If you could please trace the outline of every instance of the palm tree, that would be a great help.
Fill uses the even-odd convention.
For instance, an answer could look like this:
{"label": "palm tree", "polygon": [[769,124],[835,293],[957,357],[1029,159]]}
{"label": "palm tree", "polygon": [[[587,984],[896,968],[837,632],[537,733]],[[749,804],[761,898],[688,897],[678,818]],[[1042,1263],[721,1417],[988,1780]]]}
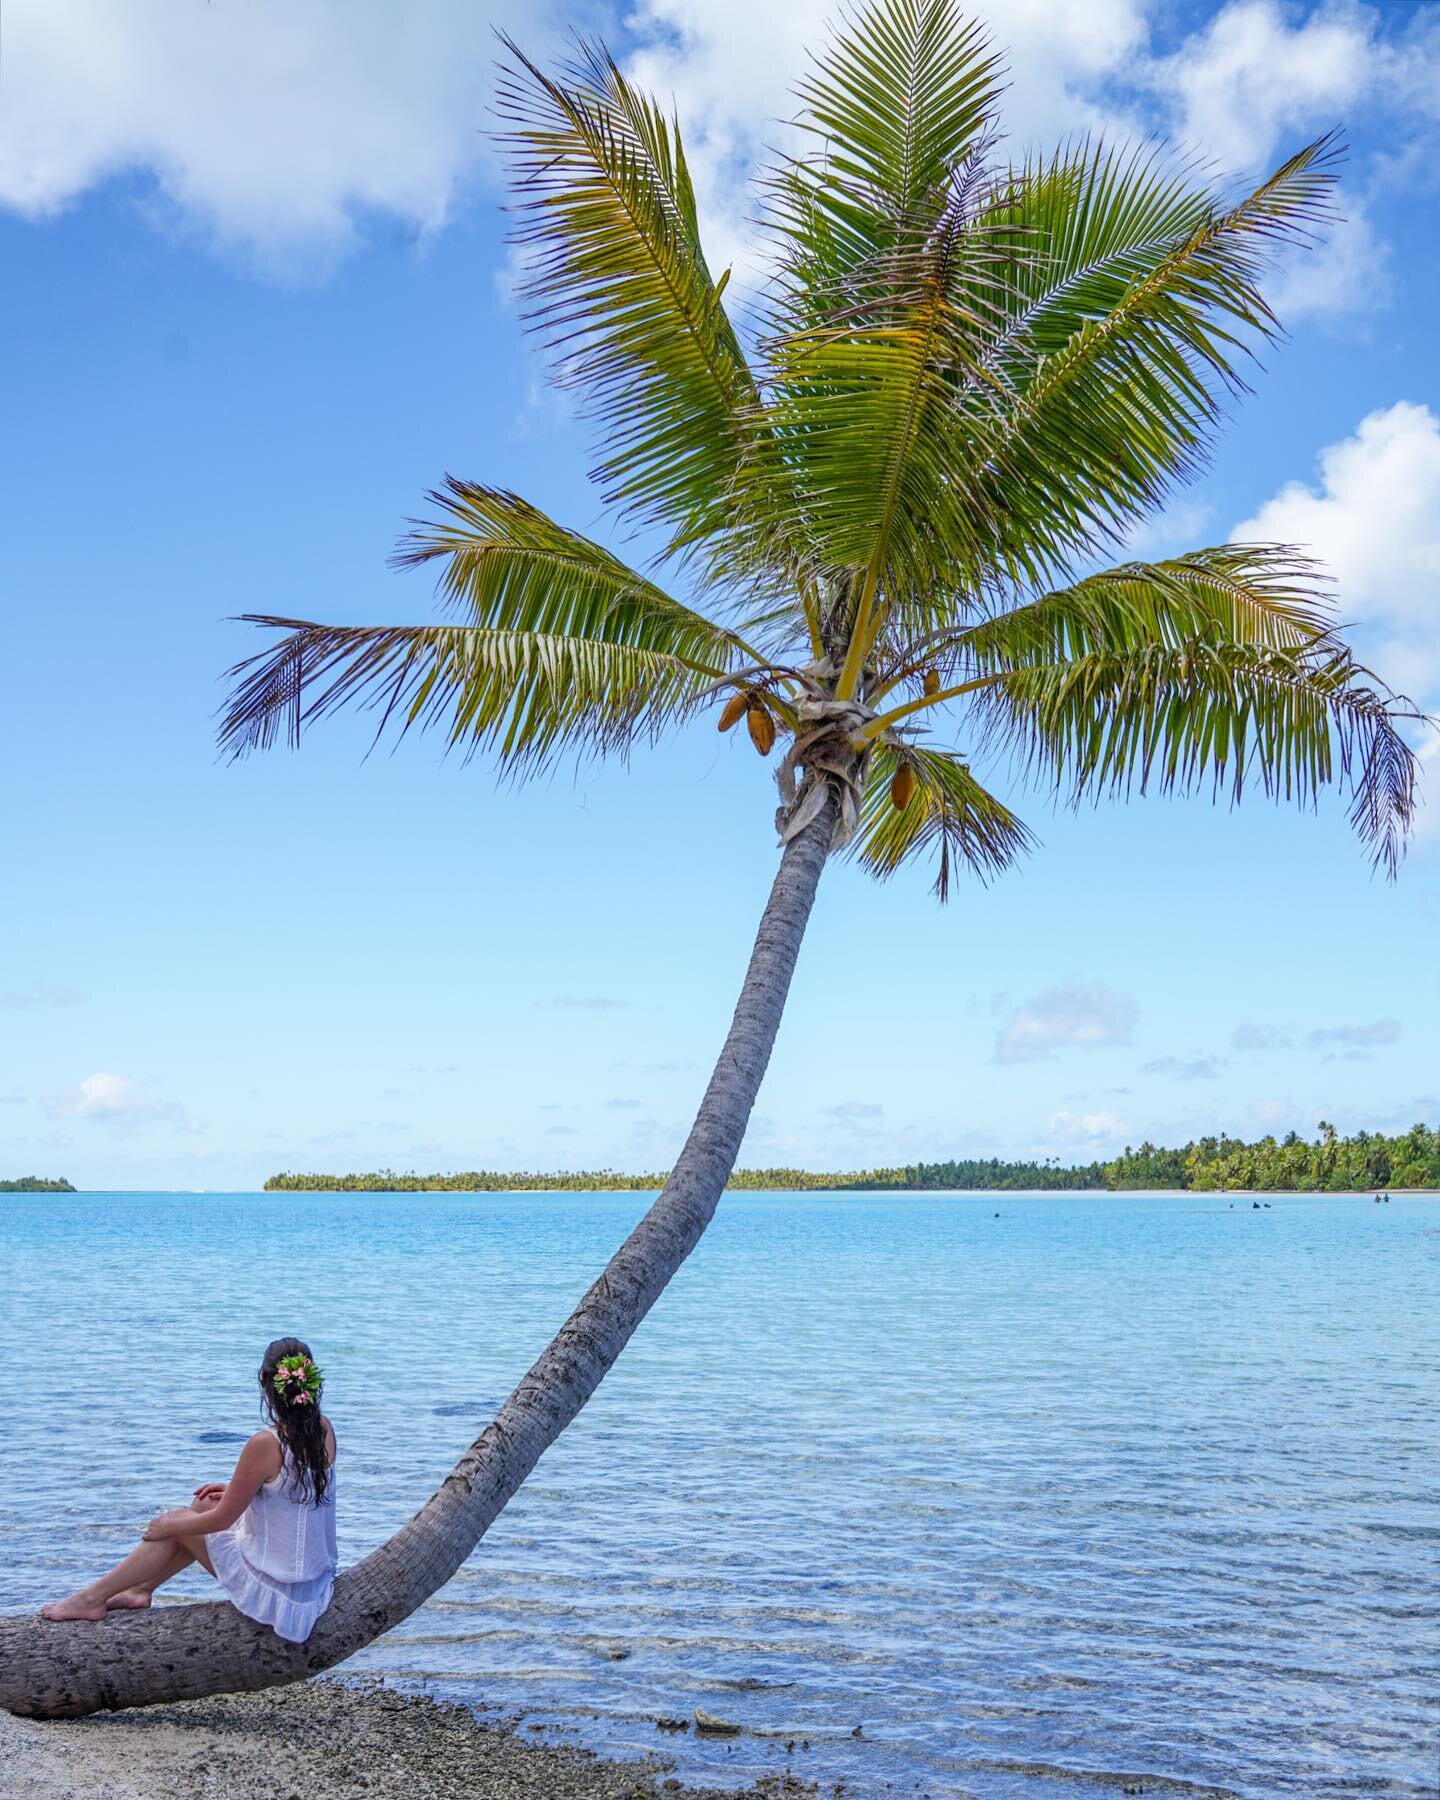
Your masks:
{"label": "palm tree", "polygon": [[731,1025],[694,1125],[663,1192],[497,1415],[410,1524],[339,1580],[333,1604],[305,1647],[288,1646],[223,1605],[168,1609],[65,1630],[8,1619],[0,1629],[0,1703],[30,1713],[72,1713],[290,1681],[333,1664],[402,1619],[448,1579],[598,1384],[706,1227],[733,1166],[771,1049],[823,865],[841,851],[882,877],[928,854],[942,900],[961,868],[985,878],[1011,867],[1032,839],[991,781],[1040,781],[1074,800],[1138,789],[1252,791],[1306,803],[1332,782],[1349,792],[1357,831],[1391,873],[1410,821],[1414,770],[1395,698],[1356,663],[1337,630],[1317,571],[1287,546],[1222,544],[1157,562],[1121,560],[1126,532],[1196,471],[1249,355],[1279,330],[1259,288],[1267,257],[1324,222],[1335,147],[1322,138],[1237,198],[1155,153],[1086,142],[1014,163],[996,156],[997,60],[950,0],[877,0],[835,36],[800,88],[802,148],[770,169],[760,188],[774,271],[740,331],[706,262],[678,127],[595,46],[552,73],[511,52],[500,88],[529,318],[599,432],[598,484],[615,515],[662,545],[649,574],[505,490],[449,479],[398,560],[436,567],[448,618],[384,629],[254,617],[281,637],[236,670],[221,742],[240,755],[352,705],[378,708],[380,727],[427,728],[517,774],[655,741],[711,711],[778,758],[780,860]]}

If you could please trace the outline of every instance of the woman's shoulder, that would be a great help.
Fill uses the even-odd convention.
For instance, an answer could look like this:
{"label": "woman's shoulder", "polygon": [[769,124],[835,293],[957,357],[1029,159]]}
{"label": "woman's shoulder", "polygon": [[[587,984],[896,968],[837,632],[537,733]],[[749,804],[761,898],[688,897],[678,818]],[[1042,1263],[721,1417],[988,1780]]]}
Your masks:
{"label": "woman's shoulder", "polygon": [[278,1463],[283,1460],[283,1450],[278,1434],[271,1428],[261,1428],[253,1432],[246,1445],[246,1452],[256,1456],[263,1456],[268,1460],[273,1459]]}

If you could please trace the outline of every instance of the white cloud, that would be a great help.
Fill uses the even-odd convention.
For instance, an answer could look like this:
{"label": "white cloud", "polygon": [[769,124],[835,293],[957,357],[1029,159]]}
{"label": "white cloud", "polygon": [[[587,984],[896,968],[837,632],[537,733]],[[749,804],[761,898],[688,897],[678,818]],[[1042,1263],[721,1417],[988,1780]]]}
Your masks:
{"label": "white cloud", "polygon": [[1440,698],[1440,419],[1426,405],[1402,401],[1366,415],[1353,435],[1320,451],[1318,485],[1292,481],[1230,534],[1234,541],[1275,541],[1299,545],[1315,555],[1335,579],[1343,617],[1365,624],[1367,658],[1387,680],[1423,701]]}
{"label": "white cloud", "polygon": [[[1268,0],[1233,0],[1188,37],[1172,55],[1134,64],[1133,78],[1156,93],[1173,136],[1209,161],[1254,176],[1306,141],[1368,114],[1384,114],[1399,126],[1394,139],[1417,150],[1427,122],[1440,113],[1440,31],[1418,14],[1404,28],[1381,8],[1340,0],[1303,10]],[[1283,254],[1266,296],[1285,322],[1372,310],[1390,299],[1389,245],[1377,234],[1352,172],[1337,201],[1338,214],[1314,245]],[[1404,157],[1381,160],[1381,179],[1393,181],[1404,170]]]}
{"label": "white cloud", "polygon": [[1058,1049],[1129,1043],[1136,1010],[1134,1000],[1098,984],[1066,984],[1049,989],[1024,1003],[996,1039],[995,1060],[1001,1064],[1049,1058]]}
{"label": "white cloud", "polygon": [[[511,27],[541,59],[554,51],[558,24],[606,35],[633,75],[679,109],[713,263],[755,270],[747,178],[767,147],[787,139],[797,81],[840,10],[835,0],[568,0],[494,0],[486,7],[450,0],[408,8],[383,0],[5,0],[5,105],[0,114],[0,203],[34,219],[52,215],[113,176],[138,177],[158,219],[198,233],[276,273],[312,274],[334,264],[380,219],[420,237],[442,229],[465,191],[487,170],[496,49],[490,26]],[[1366,106],[1412,122],[1434,107],[1440,35],[1418,19],[1402,29],[1376,8],[1341,2],[1294,15],[1270,0],[1235,0],[1170,55],[1154,54],[1151,28],[1166,18],[1160,0],[975,0],[1008,73],[1001,122],[1015,147],[1097,129],[1134,138],[1158,128],[1222,163],[1247,165]],[[1291,311],[1330,311],[1375,297],[1366,275],[1381,254],[1362,211],[1320,258],[1287,275]]]}
{"label": "white cloud", "polygon": [[353,246],[367,213],[381,213],[415,234],[431,233],[446,222],[460,187],[484,153],[495,49],[489,21],[508,12],[530,33],[534,9],[518,4],[482,10],[461,0],[430,0],[422,7],[395,6],[388,0],[221,0],[176,6],[172,0],[8,0],[4,10],[5,104],[0,116],[0,202],[34,218],[52,214],[112,175],[142,172],[167,215],[252,255],[267,269],[288,272],[324,267]]}
{"label": "white cloud", "polygon": [[[138,174],[151,184],[161,215],[247,253],[271,273],[312,273],[333,264],[363,236],[368,215],[380,214],[421,236],[443,227],[465,186],[485,164],[496,51],[491,24],[512,27],[533,53],[551,48],[551,8],[504,0],[483,8],[455,0],[404,8],[383,0],[228,0],[177,6],[170,0],[7,0],[4,17],[5,105],[0,121],[0,203],[36,219],[53,214],[113,175]],[[628,69],[679,106],[716,267],[745,256],[748,172],[796,109],[791,90],[838,10],[832,0],[641,0],[633,9],[597,0],[563,22],[598,27],[622,53],[629,37]],[[1114,119],[1095,90],[1143,46],[1149,0],[1093,0],[1083,9],[1058,0],[1012,0],[995,14],[993,35],[1011,70],[1005,124],[1014,137],[1054,136]]]}
{"label": "white cloud", "polygon": [[1094,1151],[1102,1141],[1114,1141],[1126,1128],[1119,1116],[1109,1110],[1079,1115],[1069,1110],[1061,1110],[1053,1114],[1049,1122],[1049,1140],[1055,1144],[1070,1147],[1078,1146]]}
{"label": "white cloud", "polygon": [[1342,200],[1345,212],[1326,227],[1320,241],[1283,254],[1274,278],[1266,288],[1266,297],[1282,323],[1289,324],[1302,317],[1331,318],[1374,310],[1387,304],[1393,294],[1389,244],[1377,235],[1363,199],[1346,195]]}
{"label": "white cloud", "polygon": [[1224,8],[1151,71],[1148,78],[1172,105],[1181,140],[1233,167],[1250,170],[1274,154],[1282,139],[1312,131],[1319,120],[1331,126],[1354,108],[1378,78],[1377,14],[1365,7],[1347,5],[1323,6],[1294,22],[1273,0],[1241,0]]}
{"label": "white cloud", "polygon": [[75,1119],[128,1131],[161,1125],[170,1125],[177,1129],[198,1129],[181,1104],[155,1096],[128,1074],[98,1072],[47,1100],[46,1109],[53,1117]]}
{"label": "white cloud", "polygon": [[1405,22],[1396,9],[1349,0],[1326,0],[1308,8],[1267,0],[1231,0],[1188,37],[1172,55],[1137,65],[1135,77],[1153,87],[1168,103],[1180,137],[1206,155],[1249,170],[1284,150],[1289,140],[1338,127],[1364,109],[1385,109],[1418,125],[1439,116],[1440,25],[1422,6]]}
{"label": "white cloud", "polygon": [[1154,560],[1184,553],[1210,542],[1213,508],[1206,501],[1180,496],[1156,514],[1137,520],[1125,534],[1124,553],[1134,558]]}

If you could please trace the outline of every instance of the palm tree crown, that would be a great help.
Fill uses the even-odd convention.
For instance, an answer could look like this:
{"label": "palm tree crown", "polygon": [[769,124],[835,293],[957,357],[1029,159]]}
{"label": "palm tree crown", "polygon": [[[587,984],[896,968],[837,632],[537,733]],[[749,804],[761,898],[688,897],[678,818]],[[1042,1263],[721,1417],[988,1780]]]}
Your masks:
{"label": "palm tree crown", "polygon": [[[622,751],[712,707],[767,752],[780,739],[781,836],[794,835],[839,791],[839,842],[881,876],[923,850],[936,853],[942,898],[958,861],[983,876],[1007,867],[1029,843],[1028,830],[971,766],[1043,780],[1073,799],[1129,788],[1262,790],[1304,802],[1333,781],[1352,795],[1352,823],[1392,873],[1411,818],[1415,764],[1398,727],[1403,705],[1355,660],[1337,630],[1320,572],[1291,546],[1230,544],[1100,569],[1134,526],[1198,469],[1246,360],[1280,329],[1259,289],[1268,254],[1324,223],[1336,147],[1322,138],[1237,198],[1157,153],[1084,142],[1016,163],[997,154],[998,61],[950,0],[880,0],[839,30],[800,88],[802,145],[759,183],[772,272],[740,335],[704,257],[679,127],[595,45],[548,73],[511,45],[500,91],[528,318],[600,435],[595,479],[616,514],[664,540],[653,578],[506,491],[450,478],[400,551],[401,564],[438,563],[447,622],[358,629],[252,614],[285,635],[237,669],[221,741],[238,754],[355,700],[524,770],[565,754]],[[942,721],[969,753],[934,741]]]}

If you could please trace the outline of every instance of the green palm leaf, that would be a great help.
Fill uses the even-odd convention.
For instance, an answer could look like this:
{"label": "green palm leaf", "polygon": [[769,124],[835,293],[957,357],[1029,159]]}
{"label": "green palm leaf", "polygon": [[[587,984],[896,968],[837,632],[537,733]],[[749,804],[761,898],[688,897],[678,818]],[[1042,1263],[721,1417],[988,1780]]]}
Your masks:
{"label": "green palm leaf", "polygon": [[953,420],[955,372],[973,364],[974,323],[957,307],[947,284],[948,242],[942,237],[922,253],[928,267],[918,271],[913,291],[897,301],[890,322],[873,328],[811,333],[776,348],[769,383],[775,427],[773,455],[784,460],[801,492],[815,557],[822,565],[855,570],[853,610],[844,622],[847,630],[868,628],[878,597],[927,589],[937,560],[976,570],[983,540],[981,509],[990,502]]}
{"label": "green palm leaf", "polygon": [[1199,639],[1291,650],[1326,642],[1337,651],[1342,647],[1332,635],[1333,606],[1314,562],[1288,546],[1224,544],[1157,562],[1134,561],[1096,574],[949,634],[936,648],[941,663],[979,674],[1009,667],[1154,646],[1174,648]]}
{"label": "green palm leaf", "polygon": [[447,478],[445,488],[428,496],[439,510],[437,519],[415,523],[394,560],[402,569],[440,562],[439,593],[448,604],[462,609],[474,624],[554,635],[572,635],[658,651],[720,670],[737,660],[762,660],[742,638],[680,602],[596,543],[559,525],[545,513],[507,491]]}
{"label": "green palm leaf", "polygon": [[234,688],[220,728],[220,747],[236,756],[273,745],[283,733],[298,743],[302,728],[352,704],[381,711],[376,739],[393,719],[404,733],[414,725],[442,728],[450,745],[493,752],[501,766],[537,770],[563,752],[622,753],[639,739],[651,738],[709,698],[723,672],[665,651],[563,633],[446,625],[342,627],[267,615],[245,615],[241,621],[286,633],[278,644],[230,670]]}
{"label": "green palm leaf", "polygon": [[840,625],[851,637],[840,688],[851,693],[878,614],[903,594],[929,590],[938,536],[952,560],[974,565],[979,538],[975,514],[984,497],[953,426],[956,378],[974,369],[998,317],[986,294],[986,268],[1004,259],[973,215],[985,190],[984,147],[997,91],[996,59],[986,54],[981,28],[963,23],[951,0],[887,0],[853,20],[801,90],[807,128],[824,138],[824,158],[791,162],[772,183],[773,226],[782,243],[781,293],[765,386],[776,428],[766,448],[791,478],[815,560],[833,568],[858,569]]}
{"label": "green palm leaf", "polygon": [[1336,782],[1352,793],[1351,823],[1387,872],[1393,873],[1414,813],[1416,760],[1396,727],[1396,700],[1347,653],[1325,641],[1295,649],[1209,640],[1163,644],[1007,669],[978,683],[972,700],[985,726],[983,745],[1017,751],[1029,774],[1041,774],[1067,789],[1073,799],[1157,788],[1166,793],[1227,788],[1236,802],[1255,784],[1273,798],[1313,804],[1321,789]]}
{"label": "green palm leaf", "polygon": [[967,420],[992,498],[987,514],[1003,521],[993,552],[1001,569],[1021,580],[1043,579],[1160,503],[1175,484],[1201,469],[1225,397],[1243,390],[1242,365],[1277,326],[1259,286],[1271,250],[1306,236],[1327,217],[1333,183],[1334,141],[1325,137],[1294,156],[1237,203],[1221,206],[1141,156],[1122,158],[1097,148],[1016,178],[1012,223],[1032,228],[1050,255],[1018,259],[1012,320],[997,337],[985,367],[1014,399],[998,402],[995,388],[976,382],[967,395]]}
{"label": "green palm leaf", "polygon": [[1128,563],[912,646],[910,666],[891,678],[898,689],[920,689],[922,670],[943,671],[938,694],[917,694],[880,716],[872,730],[875,737],[950,701],[974,712],[980,746],[1018,751],[1026,770],[1068,786],[1072,798],[1156,784],[1165,792],[1228,784],[1236,801],[1254,780],[1273,795],[1311,802],[1323,786],[1339,781],[1353,793],[1352,821],[1386,867],[1392,870],[1413,809],[1416,760],[1397,727],[1414,713],[1359,665],[1333,627],[1333,609],[1313,563],[1286,546],[1226,544],[1157,563]]}
{"label": "green palm leaf", "polygon": [[[948,899],[953,869],[962,864],[983,880],[1010,868],[1035,843],[1028,829],[1004,804],[977,781],[961,757],[919,745],[894,746],[881,743],[872,757],[860,812],[860,825],[849,852],[879,879],[887,878],[912,857],[938,850],[935,893],[942,902]],[[902,766],[910,771],[913,789],[905,806],[897,807],[891,795],[894,781]]]}
{"label": "green palm leaf", "polygon": [[556,381],[578,391],[603,432],[604,456],[594,474],[610,503],[644,521],[662,523],[682,542],[728,528],[745,473],[756,387],[700,247],[694,197],[678,130],[652,100],[631,87],[603,48],[582,45],[580,60],[552,76],[538,69],[506,38],[515,65],[501,76],[499,101],[520,221],[512,236],[521,253],[520,289],[530,322],[554,352]]}
{"label": "green palm leaf", "polygon": [[781,253],[779,314],[791,329],[813,326],[870,302],[885,305],[890,294],[883,274],[888,262],[927,240],[954,199],[953,179],[988,139],[999,90],[999,58],[987,53],[983,27],[964,20],[952,0],[888,0],[849,19],[798,90],[803,109],[799,124],[821,144],[817,153],[786,160],[767,181],[771,228]]}
{"label": "green palm leaf", "polygon": [[432,497],[441,516],[415,525],[395,559],[402,568],[441,563],[440,596],[471,621],[464,625],[337,627],[267,615],[248,615],[246,621],[287,633],[280,643],[230,671],[237,682],[221,727],[221,746],[236,754],[270,745],[284,731],[295,741],[304,725],[352,703],[381,709],[381,724],[442,726],[452,745],[493,749],[504,765],[545,764],[563,750],[604,753],[654,735],[727,687],[726,675],[758,660],[742,639],[680,602],[596,543],[570,531],[512,493],[451,480]]}

